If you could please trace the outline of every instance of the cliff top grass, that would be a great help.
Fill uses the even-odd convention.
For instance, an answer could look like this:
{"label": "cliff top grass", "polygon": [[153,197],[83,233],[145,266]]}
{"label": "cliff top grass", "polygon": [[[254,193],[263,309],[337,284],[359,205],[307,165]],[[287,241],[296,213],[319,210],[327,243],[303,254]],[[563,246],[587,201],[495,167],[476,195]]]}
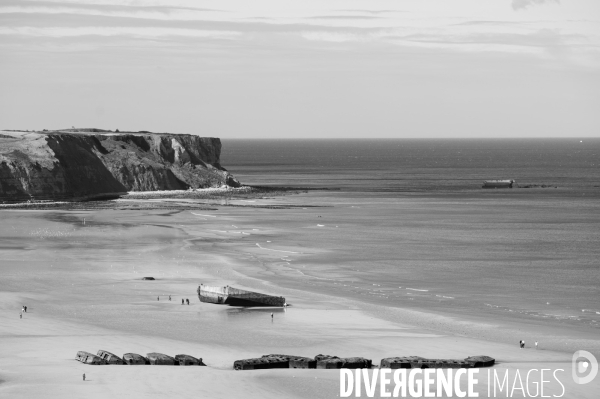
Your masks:
{"label": "cliff top grass", "polygon": [[65,129],[50,130],[48,129],[36,130],[12,129],[0,130],[0,138],[15,138],[22,137],[28,134],[41,134],[45,135],[56,134],[94,135],[120,135],[124,134],[139,135],[188,135],[195,136],[194,134],[186,133],[158,132],[153,132],[144,130],[138,131],[131,131],[115,129],[115,131],[97,128],[69,128]]}

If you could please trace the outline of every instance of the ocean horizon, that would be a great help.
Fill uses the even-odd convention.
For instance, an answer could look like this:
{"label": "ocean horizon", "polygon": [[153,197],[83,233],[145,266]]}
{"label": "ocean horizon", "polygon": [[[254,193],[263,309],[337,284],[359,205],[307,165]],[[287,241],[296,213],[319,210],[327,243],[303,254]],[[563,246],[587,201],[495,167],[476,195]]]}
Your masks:
{"label": "ocean horizon", "polygon": [[222,139],[222,164],[245,184],[254,185],[275,185],[317,188],[337,188],[349,191],[410,192],[457,191],[479,190],[484,180],[503,179],[513,179],[521,186],[545,186],[582,191],[589,191],[589,195],[597,195],[598,190],[588,189],[600,187],[600,138],[526,139],[291,139]]}

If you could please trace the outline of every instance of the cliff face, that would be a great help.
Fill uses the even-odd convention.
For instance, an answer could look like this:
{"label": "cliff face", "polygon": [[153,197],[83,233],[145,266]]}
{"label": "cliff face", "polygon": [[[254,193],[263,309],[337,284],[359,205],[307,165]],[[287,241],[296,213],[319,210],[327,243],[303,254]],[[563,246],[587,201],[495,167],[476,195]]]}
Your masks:
{"label": "cliff face", "polygon": [[213,187],[225,185],[237,187],[240,183],[221,166],[219,160],[221,145],[219,138],[203,138],[190,135],[137,133],[123,134],[55,132],[3,132],[0,136],[0,201],[19,201],[31,199],[79,199],[114,195],[128,191],[147,191]]}

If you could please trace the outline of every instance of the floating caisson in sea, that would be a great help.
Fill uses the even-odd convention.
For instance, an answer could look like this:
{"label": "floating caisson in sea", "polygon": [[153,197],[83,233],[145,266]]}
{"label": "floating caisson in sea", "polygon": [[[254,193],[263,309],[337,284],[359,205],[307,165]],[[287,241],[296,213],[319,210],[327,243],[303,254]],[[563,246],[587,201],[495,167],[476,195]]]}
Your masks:
{"label": "floating caisson in sea", "polygon": [[514,183],[516,183],[515,180],[488,180],[483,182],[483,184],[482,188],[512,188]]}
{"label": "floating caisson in sea", "polygon": [[218,304],[225,304],[233,306],[239,306],[256,307],[260,306],[275,307],[282,307],[286,305],[285,297],[279,297],[238,289],[228,286],[209,286],[201,284],[197,290],[200,301],[203,302]]}

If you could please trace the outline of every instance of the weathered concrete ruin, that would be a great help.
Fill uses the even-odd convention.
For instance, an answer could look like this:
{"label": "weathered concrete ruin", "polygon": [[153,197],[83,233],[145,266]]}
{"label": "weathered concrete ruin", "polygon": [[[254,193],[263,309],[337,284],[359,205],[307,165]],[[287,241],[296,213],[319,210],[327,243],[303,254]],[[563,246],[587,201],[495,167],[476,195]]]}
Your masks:
{"label": "weathered concrete ruin", "polygon": [[322,355],[320,354],[315,357],[317,369],[349,369],[368,368],[372,368],[372,360],[359,357],[340,358],[336,356]]}
{"label": "weathered concrete ruin", "polygon": [[199,366],[207,366],[203,362],[202,358],[196,358],[192,356],[184,354],[179,354],[173,357],[160,353],[148,353],[147,357],[134,353],[127,353],[121,358],[110,352],[103,350],[99,350],[96,355],[87,352],[81,351],[77,353],[77,360],[87,364],[125,365],[155,365],[188,366],[192,365]]}
{"label": "weathered concrete ruin", "polygon": [[104,360],[107,364],[114,365],[123,365],[125,364],[123,360],[121,358],[110,352],[102,350],[97,351],[97,356]]}
{"label": "weathered concrete ruin", "polygon": [[[313,358],[300,356],[277,354],[271,354],[256,358],[236,360],[233,365],[234,370],[250,370],[288,368],[305,369],[351,369],[372,368],[372,360],[361,357],[352,357],[342,358],[335,356],[319,354]],[[77,352],[76,359],[85,364],[104,365],[159,365],[182,366],[205,366],[203,359],[184,354],[179,354],[173,357],[160,353],[148,353],[146,357],[133,353],[125,353],[122,359],[110,352],[103,350],[99,350],[96,355],[83,351]],[[440,368],[449,369],[490,367],[495,364],[495,359],[488,356],[470,356],[462,360],[450,359],[431,359],[415,356],[391,357],[382,359],[378,368],[401,369],[417,369]]]}
{"label": "weathered concrete ruin", "polygon": [[134,353],[127,353],[123,355],[123,361],[128,365],[146,365],[150,364],[148,359],[145,357],[141,355]]}
{"label": "weathered concrete ruin", "polygon": [[107,364],[103,359],[98,356],[97,356],[85,351],[78,351],[76,356],[76,360],[86,364],[97,365],[102,365]]}
{"label": "weathered concrete ruin", "polygon": [[454,369],[459,368],[470,368],[489,367],[495,365],[495,359],[488,356],[479,356],[469,357],[463,360],[445,359],[428,359],[416,356],[409,356],[405,357],[393,357],[381,359],[380,368],[384,368],[397,369],[402,368],[409,369],[446,368],[450,368]]}
{"label": "weathered concrete ruin", "polygon": [[494,365],[495,363],[495,359],[491,357],[483,355],[479,355],[481,356],[471,356],[466,358],[465,361],[471,364],[473,368],[486,367],[490,367]]}
{"label": "weathered concrete ruin", "polygon": [[233,367],[236,370],[251,370],[262,369],[285,368],[289,368],[289,358],[282,356],[275,355],[271,356],[267,355],[260,358],[257,358],[238,360],[235,361]]}
{"label": "weathered concrete ruin", "polygon": [[183,354],[179,354],[175,356],[175,360],[178,365],[183,366],[207,366],[203,363],[202,358],[196,358],[192,356]]}
{"label": "weathered concrete ruin", "polygon": [[222,287],[212,286],[208,286],[201,284],[197,290],[200,301],[203,302],[218,304],[226,304],[232,306],[256,307],[260,306],[277,307],[282,307],[286,304],[285,297],[279,297],[238,289],[227,286]]}
{"label": "weathered concrete ruin", "polygon": [[148,353],[147,356],[150,365],[168,365],[172,366],[180,364],[177,361],[177,364],[174,358],[164,354],[158,353]]}
{"label": "weathered concrete ruin", "polygon": [[254,358],[234,361],[234,370],[241,370],[269,369],[280,368],[291,368],[314,369],[319,368],[323,369],[358,368],[371,368],[372,364],[372,360],[359,357],[345,358],[341,358],[334,356],[318,355],[314,358],[288,355],[273,354],[269,355],[265,355],[260,358]]}
{"label": "weathered concrete ruin", "polygon": [[289,368],[308,369],[316,369],[316,360],[312,358],[302,357],[294,357],[289,359]]}

